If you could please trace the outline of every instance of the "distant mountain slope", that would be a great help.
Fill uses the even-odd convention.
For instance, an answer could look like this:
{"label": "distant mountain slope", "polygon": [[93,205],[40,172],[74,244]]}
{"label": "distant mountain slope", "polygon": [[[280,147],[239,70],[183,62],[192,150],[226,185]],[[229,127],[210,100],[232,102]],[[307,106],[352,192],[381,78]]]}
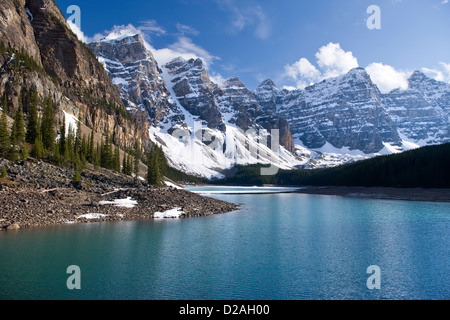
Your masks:
{"label": "distant mountain slope", "polygon": [[219,182],[234,185],[250,185],[271,184],[295,186],[328,186],[369,187],[418,188],[450,188],[450,144],[442,144],[444,145],[428,146],[398,154],[377,157],[333,168],[309,170],[280,171],[276,176],[268,177],[261,177],[258,166],[240,167],[235,175]]}
{"label": "distant mountain slope", "polygon": [[402,136],[420,145],[424,145],[445,143],[450,141],[450,85],[443,82],[436,81],[429,78],[421,72],[417,71],[409,78],[409,88],[405,90],[396,89],[382,97],[387,110]]}

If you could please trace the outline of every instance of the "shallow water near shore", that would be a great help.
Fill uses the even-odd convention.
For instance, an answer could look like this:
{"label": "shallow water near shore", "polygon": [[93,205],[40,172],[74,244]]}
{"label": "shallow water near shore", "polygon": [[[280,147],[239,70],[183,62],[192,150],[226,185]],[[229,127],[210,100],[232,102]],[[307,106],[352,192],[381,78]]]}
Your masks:
{"label": "shallow water near shore", "polygon": [[[190,189],[223,200],[242,204],[242,210],[226,214],[187,219],[80,224],[4,232],[0,233],[0,299],[154,299],[158,300],[251,299],[271,300],[336,299],[450,299],[450,203],[416,202],[349,198],[336,196],[283,193],[259,189],[199,188]],[[65,284],[69,275],[66,271],[69,265],[78,265],[81,271],[81,290],[69,290]],[[368,290],[366,283],[368,277],[367,268],[372,265],[380,266],[381,273],[381,290]],[[262,194],[239,191],[258,191]]]}

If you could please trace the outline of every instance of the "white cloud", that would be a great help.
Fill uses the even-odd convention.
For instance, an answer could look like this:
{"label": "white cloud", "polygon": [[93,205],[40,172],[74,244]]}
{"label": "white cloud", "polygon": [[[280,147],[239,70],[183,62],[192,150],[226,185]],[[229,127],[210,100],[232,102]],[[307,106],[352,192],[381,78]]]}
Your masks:
{"label": "white cloud", "polygon": [[321,72],[305,58],[301,58],[301,59],[291,65],[286,65],[285,68],[285,74],[295,80],[300,76],[300,77],[305,78],[311,81],[315,81],[320,79],[321,77]]}
{"label": "white cloud", "polygon": [[440,62],[440,64],[444,69],[448,76],[450,77],[450,63],[448,63]]}
{"label": "white cloud", "polygon": [[293,64],[284,66],[284,77],[296,82],[296,86],[301,89],[312,84],[328,78],[335,77],[348,73],[350,70],[359,66],[357,60],[350,51],[345,51],[341,48],[339,43],[329,43],[328,45],[321,47],[315,55],[319,68],[315,67],[307,58],[302,58]]}
{"label": "white cloud", "polygon": [[165,63],[170,62],[173,58],[167,61],[168,58],[174,55],[178,55],[176,57],[180,56],[186,59],[195,58],[201,58],[205,64],[206,68],[212,64],[216,60],[220,60],[220,58],[212,55],[208,51],[194,43],[190,38],[183,36],[178,38],[176,42],[168,46],[168,48],[159,50],[157,48],[154,53],[156,59],[161,65]]}
{"label": "white cloud", "polygon": [[381,63],[373,63],[366,67],[367,74],[368,73],[372,80],[378,87],[382,93],[387,93],[395,89],[399,88],[403,90],[409,89],[408,79],[411,75],[411,72],[406,72],[398,71],[389,65],[385,65]]}
{"label": "white cloud", "polygon": [[329,44],[320,48],[316,54],[317,62],[320,68],[324,69],[324,78],[336,77],[344,74],[351,70],[351,69],[359,67],[357,60],[350,51],[345,51],[341,48],[339,43],[329,43]]}
{"label": "white cloud", "polygon": [[421,71],[431,78],[435,80],[450,83],[450,63],[448,63],[440,62],[439,64],[441,68],[439,69],[435,69],[427,68],[425,67],[421,69]]}
{"label": "white cloud", "polygon": [[439,81],[444,81],[444,75],[442,71],[434,69],[432,69],[424,67],[421,70],[424,74],[433,79]]}

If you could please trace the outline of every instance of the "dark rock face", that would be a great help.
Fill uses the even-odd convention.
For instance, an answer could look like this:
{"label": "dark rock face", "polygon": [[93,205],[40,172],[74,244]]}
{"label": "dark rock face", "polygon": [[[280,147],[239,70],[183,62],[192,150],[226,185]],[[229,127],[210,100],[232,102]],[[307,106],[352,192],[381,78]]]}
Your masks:
{"label": "dark rock face", "polygon": [[436,144],[450,142],[450,85],[430,79],[417,70],[409,79],[409,88],[406,90],[397,89],[383,96],[384,104],[399,130],[405,137],[414,141],[423,141],[428,144]]}
{"label": "dark rock face", "polygon": [[56,128],[62,122],[64,115],[63,110],[81,119],[84,124],[102,134],[113,134],[116,143],[122,147],[129,145],[139,138],[144,146],[148,138],[148,118],[136,118],[133,122],[122,116],[125,108],[116,87],[112,82],[103,66],[89,48],[78,40],[76,36],[67,26],[65,18],[53,0],[5,0],[0,3],[0,40],[5,47],[28,54],[40,68],[21,67],[15,68],[13,63],[5,63],[6,58],[11,61],[15,58],[7,53],[0,54],[0,63],[2,67],[0,74],[0,95],[8,96],[12,114],[18,109],[18,91],[25,95],[32,90],[37,90],[40,110],[43,101],[49,96],[58,107],[55,114]]}
{"label": "dark rock face", "polygon": [[118,89],[128,112],[134,114],[137,118],[140,114],[146,121],[150,120],[152,124],[156,126],[161,122],[168,119],[172,114],[177,112],[176,106],[170,103],[170,95],[165,83],[161,75],[161,71],[153,55],[146,47],[141,35],[137,34],[136,35],[114,39],[105,39],[99,42],[91,43],[88,45],[98,57],[99,61],[103,63],[111,79]]}
{"label": "dark rock face", "polygon": [[0,39],[6,47],[11,47],[17,50],[22,49],[37,61],[40,62],[41,60],[40,52],[34,36],[34,32],[31,23],[32,19],[24,8],[29,1],[21,0],[2,0],[0,3]]}
{"label": "dark rock face", "polygon": [[207,126],[212,129],[219,128],[223,128],[222,116],[217,105],[214,93],[218,89],[216,85],[212,83],[201,59],[192,59],[188,60],[180,59],[176,59],[164,66],[167,70],[171,77],[172,87],[178,101],[188,112],[206,122]]}
{"label": "dark rock face", "polygon": [[399,145],[400,141],[395,125],[384,108],[379,90],[373,83],[364,69],[358,68],[341,77],[329,79],[309,87],[304,90],[298,90],[290,91],[277,89],[271,82],[266,81],[256,91],[260,103],[267,111],[276,112],[289,121],[294,138],[299,140],[305,146],[312,149],[322,148],[327,142],[337,148],[347,147],[352,150],[360,150],[368,154],[378,152],[384,147],[383,142],[387,142]]}
{"label": "dark rock face", "polygon": [[222,91],[217,95],[216,95],[222,114],[229,114],[231,116],[228,122],[235,125],[244,131],[255,127],[257,117],[262,114],[255,96],[237,77],[233,77],[224,82],[221,87]]}
{"label": "dark rock face", "polygon": [[31,24],[33,28],[35,38],[40,51],[43,65],[47,73],[59,82],[64,93],[70,98],[77,101],[80,94],[89,96],[94,99],[109,101],[123,107],[120,97],[115,87],[110,80],[105,70],[92,53],[86,46],[79,42],[77,38],[68,28],[65,23],[65,19],[60,10],[52,0],[30,0],[25,3],[33,17]]}
{"label": "dark rock face", "polygon": [[[256,94],[248,89],[237,77],[232,77],[223,83],[221,86],[222,91],[216,95],[219,106],[221,111],[224,116],[229,118],[229,123],[233,124],[244,131],[251,129],[259,130],[264,128],[270,134],[273,129],[279,130],[279,144],[283,146],[289,151],[293,152],[295,148],[289,124],[285,119],[270,110],[266,110],[261,107]],[[270,138],[268,143],[270,147]]]}

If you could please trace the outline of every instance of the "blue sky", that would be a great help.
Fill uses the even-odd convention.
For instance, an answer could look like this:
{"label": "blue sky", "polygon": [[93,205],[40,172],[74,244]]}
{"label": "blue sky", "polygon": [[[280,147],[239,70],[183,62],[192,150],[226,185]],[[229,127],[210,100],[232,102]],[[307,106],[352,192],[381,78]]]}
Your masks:
{"label": "blue sky", "polygon": [[[156,52],[155,56],[163,60],[176,53],[199,56],[207,61],[209,73],[217,80],[237,75],[250,89],[254,89],[266,78],[272,78],[278,86],[301,87],[320,80],[345,73],[350,68],[357,66],[367,68],[372,78],[384,92],[405,85],[405,80],[412,71],[420,69],[436,79],[450,82],[450,3],[446,0],[324,0],[309,1],[293,0],[153,0],[103,1],[81,0],[55,0],[63,13],[70,17],[66,10],[69,5],[78,5],[81,10],[81,30],[86,38],[98,38],[119,27],[131,25],[140,30]],[[370,5],[378,5],[381,13],[381,30],[369,30],[366,21],[372,15],[366,12]]]}

